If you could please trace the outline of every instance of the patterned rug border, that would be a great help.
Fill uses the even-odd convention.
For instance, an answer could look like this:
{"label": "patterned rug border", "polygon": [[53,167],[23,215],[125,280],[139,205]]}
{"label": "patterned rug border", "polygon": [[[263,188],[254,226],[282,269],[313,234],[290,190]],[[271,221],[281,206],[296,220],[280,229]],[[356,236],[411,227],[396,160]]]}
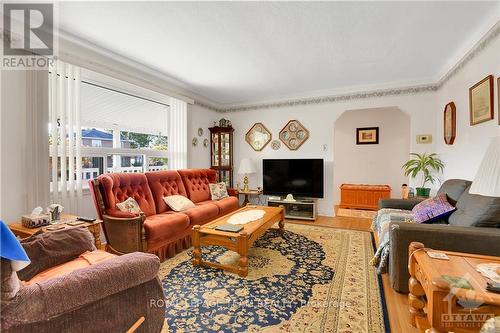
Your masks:
{"label": "patterned rug border", "polygon": [[[312,222],[301,221],[297,220],[292,222],[287,220],[285,224],[300,225],[305,225],[313,227],[326,228],[330,229],[347,230],[362,232],[373,233],[371,230],[362,229],[360,226],[360,228],[350,227],[338,226],[320,225],[316,225],[312,224]],[[373,220],[369,219],[365,219],[365,220],[369,221],[369,225],[371,226]]]}
{"label": "patterned rug border", "polygon": [[[384,321],[385,331],[387,333],[391,333],[391,330],[389,317],[387,305],[386,301],[385,290],[383,283],[381,274],[377,274],[378,281],[379,285],[382,308]],[[366,232],[370,232],[371,236],[372,244],[374,252],[378,249],[377,248],[374,233],[369,231]]]}

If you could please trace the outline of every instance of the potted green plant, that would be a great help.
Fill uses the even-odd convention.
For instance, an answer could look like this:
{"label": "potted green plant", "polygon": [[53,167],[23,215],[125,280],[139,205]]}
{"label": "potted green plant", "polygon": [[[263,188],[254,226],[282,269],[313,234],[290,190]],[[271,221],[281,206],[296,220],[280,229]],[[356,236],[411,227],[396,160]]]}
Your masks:
{"label": "potted green plant", "polygon": [[429,182],[434,184],[437,179],[437,175],[443,172],[444,164],[441,160],[436,153],[426,154],[427,153],[422,154],[413,153],[409,154],[414,157],[406,162],[402,167],[404,171],[405,176],[409,176],[412,178],[416,178],[422,172],[422,183],[421,187],[417,187],[416,190],[417,196],[422,197],[429,197],[430,192],[430,188],[426,188],[425,185]]}

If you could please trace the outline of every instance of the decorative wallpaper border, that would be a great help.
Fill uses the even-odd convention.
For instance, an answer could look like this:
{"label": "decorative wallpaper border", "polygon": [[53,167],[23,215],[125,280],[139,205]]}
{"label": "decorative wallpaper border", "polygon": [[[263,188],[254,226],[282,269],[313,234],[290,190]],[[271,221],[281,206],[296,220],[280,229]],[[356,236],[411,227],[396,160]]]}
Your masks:
{"label": "decorative wallpaper border", "polygon": [[343,94],[323,96],[307,98],[300,98],[268,103],[261,103],[218,108],[218,107],[196,100],[195,104],[213,111],[224,113],[253,110],[288,107],[308,105],[332,103],[391,96],[411,95],[438,91],[443,85],[459,72],[474,58],[480,53],[493,41],[500,35],[500,20],[487,33],[480,41],[476,43],[470,51],[436,83],[416,86],[410,86],[397,88],[376,90]]}
{"label": "decorative wallpaper border", "polygon": [[344,94],[307,98],[295,99],[277,102],[262,104],[244,105],[216,110],[224,113],[231,112],[252,110],[263,109],[298,106],[320,104],[340,102],[390,96],[407,95],[437,91],[437,85],[422,85],[420,86],[416,86],[400,88],[377,90]]}

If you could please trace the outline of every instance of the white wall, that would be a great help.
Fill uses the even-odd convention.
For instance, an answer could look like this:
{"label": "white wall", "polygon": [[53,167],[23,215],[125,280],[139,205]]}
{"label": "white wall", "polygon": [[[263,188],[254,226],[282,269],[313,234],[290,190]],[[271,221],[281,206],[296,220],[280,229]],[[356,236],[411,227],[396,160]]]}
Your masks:
{"label": "white wall", "polygon": [[[333,176],[334,180],[333,189],[339,189],[341,184],[347,183],[362,184],[386,184],[392,187],[392,197],[400,195],[401,184],[406,183],[407,179],[401,171],[401,165],[407,161],[410,150],[410,117],[396,108],[380,108],[348,111],[340,116],[335,123],[334,144],[335,155]],[[356,129],[360,127],[379,127],[379,144],[373,145],[356,145]],[[337,204],[340,200],[339,191],[334,191],[334,203]]]}
{"label": "white wall", "polygon": [[[500,135],[500,127],[498,121],[499,114],[498,109],[498,90],[497,79],[500,75],[500,34],[493,41],[469,62],[438,91],[436,111],[437,141],[436,150],[442,157],[446,165],[443,179],[456,178],[473,179],[485,152],[490,138]],[[469,88],[490,74],[494,75],[494,99],[495,119],[475,126],[470,126],[469,117]],[[453,145],[445,145],[443,138],[443,114],[444,106],[451,101],[455,102],[457,117],[457,135]]]}
{"label": "white wall", "polygon": [[2,71],[1,75],[0,140],[1,161],[0,170],[0,219],[9,222],[20,220],[21,215],[30,212],[36,206],[46,207],[48,200],[48,129],[47,124],[48,96],[46,71],[21,71]]}
{"label": "white wall", "polygon": [[0,218],[8,223],[20,219],[19,213],[24,213],[28,210],[27,203],[27,197],[26,170],[24,167],[26,160],[24,153],[23,153],[27,143],[26,123],[27,119],[27,95],[27,71],[2,71],[1,100],[1,152],[2,156],[1,165],[1,180],[0,198],[2,210]]}
{"label": "white wall", "polygon": [[[236,171],[242,157],[249,157],[258,171],[249,178],[251,187],[262,186],[262,158],[323,158],[325,162],[325,197],[319,201],[319,215],[333,216],[333,207],[337,190],[334,185],[333,174],[333,163],[336,157],[333,147],[334,143],[334,124],[338,117],[346,110],[397,107],[410,117],[410,150],[415,152],[434,151],[434,144],[416,144],[415,134],[435,134],[435,121],[428,121],[435,118],[435,93],[431,92],[411,95],[382,97],[349,101],[327,104],[318,104],[237,112],[224,114],[225,118],[231,120],[235,131],[235,145],[234,152]],[[255,122],[262,122],[272,133],[273,139],[277,139],[279,132],[290,119],[298,119],[310,132],[310,138],[296,151],[291,151],[283,145],[278,151],[273,151],[270,145],[266,146],[262,152],[255,152],[245,141],[244,136]],[[235,182],[241,181],[241,175],[235,174]],[[326,144],[326,150],[322,149]]]}
{"label": "white wall", "polygon": [[[216,112],[196,105],[188,105],[188,168],[210,168],[210,144],[205,148],[203,144],[204,139],[208,139],[210,143],[210,133],[208,128],[214,126],[214,121],[218,121],[222,117],[221,113]],[[197,137],[198,141],[197,147],[192,145],[192,139]],[[198,128],[203,128],[203,134],[200,138],[198,134]]]}

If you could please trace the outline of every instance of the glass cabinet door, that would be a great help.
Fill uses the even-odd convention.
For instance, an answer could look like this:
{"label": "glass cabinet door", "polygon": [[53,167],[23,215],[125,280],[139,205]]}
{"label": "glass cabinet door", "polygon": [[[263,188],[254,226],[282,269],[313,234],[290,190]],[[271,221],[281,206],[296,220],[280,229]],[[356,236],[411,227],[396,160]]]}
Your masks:
{"label": "glass cabinet door", "polygon": [[230,175],[230,171],[228,170],[220,170],[219,177],[218,181],[220,182],[224,182],[225,183],[227,188],[231,187],[230,180],[231,182]]}
{"label": "glass cabinet door", "polygon": [[219,166],[219,137],[218,133],[212,133],[212,162],[212,166]]}
{"label": "glass cabinet door", "polygon": [[232,143],[233,130],[232,128],[213,126],[215,127],[210,128],[211,148],[211,168],[215,170],[217,175],[217,181],[226,183],[226,186],[231,187],[233,181],[232,176],[233,172],[232,149]]}
{"label": "glass cabinet door", "polygon": [[230,134],[228,133],[221,133],[220,137],[221,141],[221,158],[220,165],[223,166],[230,166],[231,162],[230,151],[231,153],[230,142]]}

